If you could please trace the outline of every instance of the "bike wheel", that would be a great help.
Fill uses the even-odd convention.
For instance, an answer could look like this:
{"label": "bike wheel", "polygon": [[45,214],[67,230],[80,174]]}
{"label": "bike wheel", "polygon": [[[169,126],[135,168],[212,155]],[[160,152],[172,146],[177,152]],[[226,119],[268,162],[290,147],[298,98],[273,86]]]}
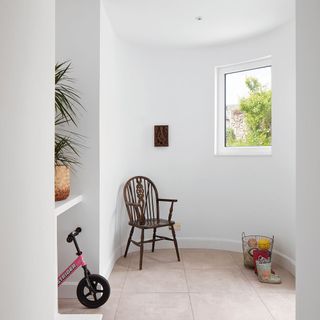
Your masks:
{"label": "bike wheel", "polygon": [[108,299],[110,295],[110,286],[107,280],[103,277],[99,275],[95,274],[90,274],[88,278],[83,278],[79,283],[77,287],[77,296],[80,303],[89,308],[97,308],[103,305]]}

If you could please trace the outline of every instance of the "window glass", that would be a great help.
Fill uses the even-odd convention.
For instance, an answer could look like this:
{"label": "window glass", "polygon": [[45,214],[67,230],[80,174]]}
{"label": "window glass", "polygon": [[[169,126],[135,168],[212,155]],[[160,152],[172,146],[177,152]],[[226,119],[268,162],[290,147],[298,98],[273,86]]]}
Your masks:
{"label": "window glass", "polygon": [[247,147],[272,146],[272,105],[271,66],[266,66],[252,69],[236,71],[224,74],[225,114],[224,118],[225,120],[224,128],[225,133],[224,137],[225,141],[224,146],[228,148],[231,147]]}

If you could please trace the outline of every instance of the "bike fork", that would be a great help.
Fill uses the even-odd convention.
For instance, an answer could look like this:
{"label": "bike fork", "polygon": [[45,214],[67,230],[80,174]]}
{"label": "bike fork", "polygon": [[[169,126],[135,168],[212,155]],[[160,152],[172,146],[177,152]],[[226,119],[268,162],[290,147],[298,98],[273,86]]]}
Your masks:
{"label": "bike fork", "polygon": [[84,267],[83,265],[84,275],[84,276],[86,280],[88,287],[92,293],[93,292],[95,294],[96,294],[96,290],[92,285],[91,280],[90,282],[89,275],[91,274],[86,265]]}

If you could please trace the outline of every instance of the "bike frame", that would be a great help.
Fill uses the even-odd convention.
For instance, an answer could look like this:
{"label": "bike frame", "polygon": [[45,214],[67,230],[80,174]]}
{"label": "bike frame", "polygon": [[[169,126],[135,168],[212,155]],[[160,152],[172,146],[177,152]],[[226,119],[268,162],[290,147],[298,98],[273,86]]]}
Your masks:
{"label": "bike frame", "polygon": [[80,267],[83,267],[85,271],[86,269],[86,263],[82,255],[83,254],[81,254],[64,270],[58,277],[58,287],[68,278]]}

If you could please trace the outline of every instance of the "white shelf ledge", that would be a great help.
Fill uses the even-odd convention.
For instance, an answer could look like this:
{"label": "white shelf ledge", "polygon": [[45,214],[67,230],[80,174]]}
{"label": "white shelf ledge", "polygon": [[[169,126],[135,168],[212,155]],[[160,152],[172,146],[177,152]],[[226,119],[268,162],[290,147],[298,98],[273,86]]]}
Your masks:
{"label": "white shelf ledge", "polygon": [[100,320],[104,317],[103,316],[102,314],[60,314],[58,313],[57,317],[56,315],[56,320]]}
{"label": "white shelf ledge", "polygon": [[58,216],[79,203],[83,201],[83,196],[81,195],[70,195],[66,200],[60,201],[55,202],[55,210],[56,216]]}

